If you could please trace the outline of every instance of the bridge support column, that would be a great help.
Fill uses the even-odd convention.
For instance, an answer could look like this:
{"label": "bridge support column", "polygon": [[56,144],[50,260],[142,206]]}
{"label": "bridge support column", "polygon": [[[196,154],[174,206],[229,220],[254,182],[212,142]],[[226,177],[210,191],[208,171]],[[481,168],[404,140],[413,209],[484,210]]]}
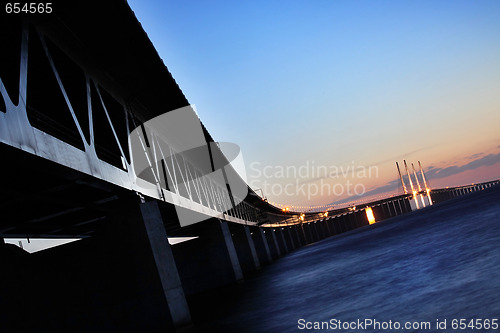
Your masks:
{"label": "bridge support column", "polygon": [[[222,222],[226,224],[231,235],[232,243],[235,249],[239,265],[240,268],[243,274],[257,270],[261,266],[255,252],[255,247],[252,239],[250,233],[248,226],[243,225],[235,223]],[[235,265],[233,262],[233,266]],[[238,274],[236,270],[236,274]]]}
{"label": "bridge support column", "polygon": [[[188,296],[193,295],[220,287],[233,284],[242,279],[243,275],[238,256],[229,227],[227,222],[220,221],[216,219],[210,219],[190,226],[190,234],[199,236],[198,238],[173,245],[172,248],[179,272],[180,277],[184,287],[185,292]],[[241,238],[246,241],[243,230]]]}
{"label": "bridge support column", "polygon": [[344,232],[343,227],[344,215],[341,215],[336,217],[334,223],[335,229],[337,234],[342,234],[340,233]]}
{"label": "bridge support column", "polygon": [[275,228],[271,228],[270,230],[274,246],[275,246],[278,258],[282,256],[282,252],[279,245],[278,240],[276,236],[277,231],[276,230]]}
{"label": "bridge support column", "polygon": [[343,222],[342,226],[343,228],[343,232],[346,232],[350,230],[350,219],[351,213],[347,213],[343,218]]}
{"label": "bridge support column", "polygon": [[358,227],[362,227],[370,224],[367,218],[365,209],[363,209],[356,212],[356,217],[358,221]]}
{"label": "bridge support column", "polygon": [[[382,203],[381,205],[385,219],[387,219],[391,217],[390,210],[387,202]],[[418,200],[418,198],[415,198],[415,200]]]}
{"label": "bridge support column", "polygon": [[335,215],[334,217],[330,217],[327,221],[329,228],[330,232],[330,236],[333,236],[337,234],[335,227],[335,222],[337,217]]}
{"label": "bridge support column", "polygon": [[334,235],[336,235],[340,234],[339,222],[341,218],[341,215],[337,215],[337,216],[331,218],[330,220],[331,228],[332,230]]}
{"label": "bridge support column", "polygon": [[390,203],[392,203],[394,214],[394,216],[398,216],[399,214],[396,207],[395,201],[394,200]]}
{"label": "bridge support column", "polygon": [[234,245],[229,227],[227,222],[220,221],[220,225],[224,239],[228,252],[230,260],[232,265],[236,280],[240,280],[243,279],[243,275],[239,261],[235,246]]}
{"label": "bridge support column", "polygon": [[287,235],[290,242],[290,250],[293,250],[297,248],[297,247],[293,238],[292,230],[291,228],[293,227],[287,227],[286,230]]}
{"label": "bridge support column", "polygon": [[410,202],[411,200],[407,198],[406,197],[403,201],[403,202],[405,206],[406,212],[411,212],[412,210],[412,208]]}
{"label": "bridge support column", "polygon": [[278,245],[276,240],[275,231],[273,231],[273,227],[266,227],[264,231],[266,240],[270,251],[271,256],[273,260],[278,258],[281,257],[281,253]]}
{"label": "bridge support column", "polygon": [[327,237],[328,237],[327,231],[325,226],[324,221],[318,221],[316,224],[318,229],[319,235],[320,236],[319,239],[321,240],[326,238]]}
{"label": "bridge support column", "polygon": [[351,213],[347,215],[348,219],[348,226],[347,231],[349,231],[355,228],[355,212],[351,212]]}
{"label": "bridge support column", "polygon": [[304,232],[306,236],[306,240],[307,244],[314,243],[315,241],[312,230],[311,223],[303,223],[302,225],[304,229]]}
{"label": "bridge support column", "polygon": [[403,200],[401,199],[396,200],[398,201],[399,213],[400,214],[404,214],[405,212],[403,209],[401,202]]}
{"label": "bridge support column", "polygon": [[325,229],[325,225],[324,222],[320,221],[318,221],[317,223],[316,221],[316,226],[318,229],[319,236],[319,240],[325,239],[327,236],[328,238],[327,233]]}
{"label": "bridge support column", "polygon": [[284,233],[284,228],[278,228],[276,229],[279,235],[280,239],[279,241],[281,242],[282,246],[282,253],[285,254],[289,252],[289,249],[286,241],[286,237]]}
{"label": "bridge support column", "polygon": [[321,235],[319,227],[318,222],[313,222],[312,225],[313,231],[314,229],[315,240],[316,242],[320,240],[321,240]]}
{"label": "bridge support column", "polygon": [[337,217],[336,218],[335,228],[338,235],[344,232],[345,231],[343,227],[345,215],[341,215]]}
{"label": "bridge support column", "polygon": [[328,218],[324,220],[325,225],[328,233],[328,237],[334,236],[333,235],[334,233],[332,231],[330,225],[330,218]]}
{"label": "bridge support column", "polygon": [[261,265],[260,266],[260,261],[258,257],[255,245],[252,237],[251,232],[248,226],[244,226],[247,239],[253,259],[255,266],[256,269],[259,269]]}
{"label": "bridge support column", "polygon": [[191,320],[189,310],[177,269],[170,245],[169,245],[162,218],[156,201],[152,201],[140,205],[142,216],[156,266],[157,271],[170,312],[174,326],[180,326],[189,323]]}
{"label": "bridge support column", "polygon": [[261,243],[261,246],[259,247],[263,248],[263,252],[264,252],[261,256],[261,260],[263,256],[266,260],[267,258],[267,262],[270,263],[272,262],[272,258],[267,239],[265,234],[263,228],[259,227],[258,230],[258,234],[260,234],[261,241],[256,241],[257,244]]}
{"label": "bridge support column", "polygon": [[306,224],[308,228],[310,237],[311,243],[313,243],[317,242],[317,234],[315,226],[316,225],[312,222],[310,222]]}
{"label": "bridge support column", "polygon": [[303,229],[302,225],[300,224],[298,224],[294,226],[295,232],[297,239],[299,248],[301,246],[305,246],[307,243]]}
{"label": "bridge support column", "polygon": [[325,218],[326,219],[322,222],[324,225],[325,231],[326,233],[326,237],[330,237],[333,236],[333,232],[330,226],[330,220]]}
{"label": "bridge support column", "polygon": [[389,215],[389,217],[394,217],[396,215],[394,210],[392,206],[392,202],[387,202],[386,204],[388,209]]}

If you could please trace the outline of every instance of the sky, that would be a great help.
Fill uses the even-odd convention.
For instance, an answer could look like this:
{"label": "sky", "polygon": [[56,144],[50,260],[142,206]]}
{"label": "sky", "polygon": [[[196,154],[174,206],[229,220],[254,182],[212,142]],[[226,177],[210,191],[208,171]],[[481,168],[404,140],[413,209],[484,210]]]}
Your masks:
{"label": "sky", "polygon": [[215,140],[240,145],[245,168],[241,173],[253,189],[273,203],[298,207],[323,206],[402,193],[395,162],[403,165],[404,158],[418,169],[417,161],[421,161],[431,188],[462,185],[500,179],[500,1],[317,1],[164,1],[128,0],[129,4],[169,70]]}

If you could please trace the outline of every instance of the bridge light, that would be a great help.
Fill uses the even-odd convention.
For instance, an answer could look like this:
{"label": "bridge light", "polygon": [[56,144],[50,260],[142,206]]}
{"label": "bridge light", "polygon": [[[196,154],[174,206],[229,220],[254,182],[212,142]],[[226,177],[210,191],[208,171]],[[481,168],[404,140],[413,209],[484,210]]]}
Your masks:
{"label": "bridge light", "polygon": [[376,221],[374,216],[373,211],[371,207],[366,207],[365,210],[366,214],[369,224],[374,224]]}

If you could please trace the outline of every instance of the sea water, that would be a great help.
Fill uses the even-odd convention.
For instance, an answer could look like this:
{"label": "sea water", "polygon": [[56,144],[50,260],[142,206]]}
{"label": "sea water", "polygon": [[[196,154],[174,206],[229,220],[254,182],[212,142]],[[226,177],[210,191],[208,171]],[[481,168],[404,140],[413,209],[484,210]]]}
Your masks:
{"label": "sea water", "polygon": [[[202,331],[236,332],[435,332],[499,332],[500,318],[500,187],[455,199],[318,242],[292,252],[263,269],[254,277],[244,282],[228,310],[224,314],[198,326]],[[224,299],[213,299],[215,306]]]}

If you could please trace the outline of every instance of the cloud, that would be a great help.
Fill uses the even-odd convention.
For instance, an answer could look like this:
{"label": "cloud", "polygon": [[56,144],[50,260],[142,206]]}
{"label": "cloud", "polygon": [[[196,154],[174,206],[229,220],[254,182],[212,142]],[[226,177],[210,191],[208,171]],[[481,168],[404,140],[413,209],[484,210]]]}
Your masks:
{"label": "cloud", "polygon": [[470,156],[467,157],[467,159],[476,159],[483,155],[483,153],[478,153],[474,154]]}
{"label": "cloud", "polygon": [[459,173],[470,170],[485,166],[490,166],[500,162],[500,153],[496,154],[490,154],[478,159],[472,161],[462,166],[452,166],[445,168],[437,168],[433,167],[429,168],[426,173],[426,177],[430,179],[442,178],[458,174]]}

